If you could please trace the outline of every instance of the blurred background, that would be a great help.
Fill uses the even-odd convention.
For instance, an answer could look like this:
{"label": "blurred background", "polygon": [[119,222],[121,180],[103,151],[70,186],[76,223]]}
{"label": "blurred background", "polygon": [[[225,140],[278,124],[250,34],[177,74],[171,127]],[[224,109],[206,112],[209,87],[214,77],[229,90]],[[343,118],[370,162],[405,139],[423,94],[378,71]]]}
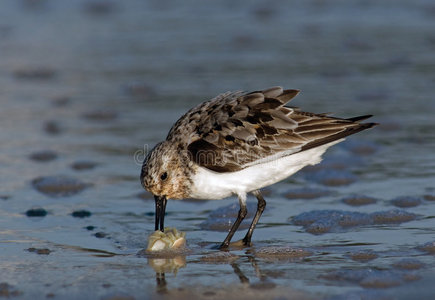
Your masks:
{"label": "blurred background", "polygon": [[[155,273],[149,258],[136,255],[146,244],[153,227],[153,201],[142,189],[139,182],[140,165],[146,150],[163,139],[174,122],[190,108],[223,92],[234,90],[252,91],[277,85],[303,90],[291,104],[313,112],[333,112],[342,118],[373,113],[380,126],[351,138],[326,158],[323,167],[305,172],[269,189],[270,204],[254,237],[260,246],[289,244],[302,247],[317,246],[312,259],[285,265],[259,262],[272,285],[254,285],[265,280],[252,270],[252,256],[240,250],[237,268],[227,262],[210,265],[199,263],[201,256],[213,251],[209,245],[223,240],[225,229],[217,232],[206,222],[211,212],[236,200],[168,203],[168,224],[187,232],[187,239],[194,250],[176,276],[167,276],[167,294],[190,290],[192,283],[199,286],[192,294],[220,298],[215,289],[223,287],[225,297],[241,291],[234,283],[243,271],[251,281],[245,292],[261,290],[255,296],[289,296],[288,285],[306,298],[349,297],[381,297],[404,298],[418,295],[421,300],[433,291],[420,288],[433,280],[433,243],[435,183],[434,87],[435,81],[435,5],[434,1],[316,0],[294,1],[224,1],[2,0],[0,6],[0,249],[1,257],[0,293],[24,298],[65,297],[100,297],[160,295],[155,286]],[[396,226],[336,233],[315,236],[290,223],[288,218],[313,209],[343,209],[370,213],[398,207],[419,217],[404,227]],[[411,283],[404,280],[381,289],[360,283],[371,279],[348,274],[332,282],[318,276],[332,270],[361,268],[365,271],[378,267],[389,270],[394,262],[415,255],[423,266]],[[376,198],[375,204],[356,209],[345,204],[340,199],[355,194]],[[350,251],[374,250],[378,257],[371,266],[346,258]],[[303,197],[320,188],[333,189],[312,202]],[[304,195],[291,202],[285,195],[294,188]],[[399,275],[393,272],[375,275],[390,282]],[[322,248],[332,242],[338,249],[331,252]],[[430,247],[425,253],[414,250],[422,245]],[[338,171],[322,173],[322,169]],[[271,269],[281,268],[275,275]]]}

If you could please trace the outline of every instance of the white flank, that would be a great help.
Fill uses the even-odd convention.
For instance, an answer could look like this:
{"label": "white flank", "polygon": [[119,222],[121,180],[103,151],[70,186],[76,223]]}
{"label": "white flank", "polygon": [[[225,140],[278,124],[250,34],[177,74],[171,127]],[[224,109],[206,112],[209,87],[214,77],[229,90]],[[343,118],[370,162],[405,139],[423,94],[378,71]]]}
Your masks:
{"label": "white flank", "polygon": [[321,162],[321,157],[329,147],[344,140],[344,138],[336,141],[304,151],[277,159],[254,165],[239,171],[224,173],[219,173],[199,166],[193,178],[190,197],[198,199],[220,199],[228,197],[233,194],[245,199],[247,193],[278,182],[292,175],[307,165],[314,165]]}

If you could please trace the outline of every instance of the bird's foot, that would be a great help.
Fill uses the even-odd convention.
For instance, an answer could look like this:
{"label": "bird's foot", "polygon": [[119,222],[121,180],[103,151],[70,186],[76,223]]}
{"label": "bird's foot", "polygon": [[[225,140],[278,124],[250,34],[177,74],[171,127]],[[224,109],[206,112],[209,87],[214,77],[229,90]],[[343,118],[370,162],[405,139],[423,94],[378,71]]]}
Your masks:
{"label": "bird's foot", "polygon": [[223,243],[219,246],[216,246],[215,248],[222,251],[227,251],[230,249],[239,250],[247,247],[251,247],[252,245],[253,244],[249,241],[248,243],[244,238],[243,240],[239,240],[234,242],[227,243]]}

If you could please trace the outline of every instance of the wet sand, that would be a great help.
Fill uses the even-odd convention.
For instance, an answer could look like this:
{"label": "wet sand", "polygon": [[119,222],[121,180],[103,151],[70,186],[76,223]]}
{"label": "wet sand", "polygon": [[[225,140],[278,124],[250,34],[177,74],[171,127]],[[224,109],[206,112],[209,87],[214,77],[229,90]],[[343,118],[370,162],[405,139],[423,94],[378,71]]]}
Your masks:
{"label": "wet sand", "polygon": [[[434,294],[435,212],[435,150],[433,88],[435,80],[435,6],[429,1],[408,2],[340,1],[267,2],[199,2],[117,1],[6,0],[0,3],[0,250],[1,256],[0,297],[15,299],[341,299],[431,299]],[[152,196],[143,192],[139,179],[140,165],[145,152],[165,137],[171,125],[189,108],[226,90],[254,90],[274,85],[303,90],[291,104],[313,112],[332,112],[341,117],[372,114],[380,126],[352,137],[327,152],[323,162],[267,189],[264,196],[268,204],[253,236],[253,247],[242,248],[235,243],[227,253],[214,250],[224,237],[238,210],[235,197],[219,201],[168,201],[166,224],[186,233],[187,248],[186,252],[157,256],[146,253],[148,237],[154,230],[154,204]],[[252,196],[248,200],[249,214],[255,210],[256,201]],[[250,219],[235,236],[234,241],[243,237]]]}

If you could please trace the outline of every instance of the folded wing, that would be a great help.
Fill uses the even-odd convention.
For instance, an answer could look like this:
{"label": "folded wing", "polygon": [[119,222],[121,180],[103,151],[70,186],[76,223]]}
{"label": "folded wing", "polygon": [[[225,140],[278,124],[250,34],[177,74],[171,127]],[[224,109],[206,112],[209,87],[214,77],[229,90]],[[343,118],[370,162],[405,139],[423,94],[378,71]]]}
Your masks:
{"label": "folded wing", "polygon": [[284,90],[280,87],[274,87],[269,89],[245,94],[241,92],[225,93],[192,109],[179,119],[170,131],[167,139],[174,143],[178,143],[178,148],[189,153],[190,159],[201,166],[217,172],[233,172],[255,164],[289,155],[334,141],[376,125],[375,123],[359,123],[370,116],[364,116],[345,119],[331,117],[324,114],[316,114],[301,111],[297,108],[283,106],[300,92],[296,90]]}

